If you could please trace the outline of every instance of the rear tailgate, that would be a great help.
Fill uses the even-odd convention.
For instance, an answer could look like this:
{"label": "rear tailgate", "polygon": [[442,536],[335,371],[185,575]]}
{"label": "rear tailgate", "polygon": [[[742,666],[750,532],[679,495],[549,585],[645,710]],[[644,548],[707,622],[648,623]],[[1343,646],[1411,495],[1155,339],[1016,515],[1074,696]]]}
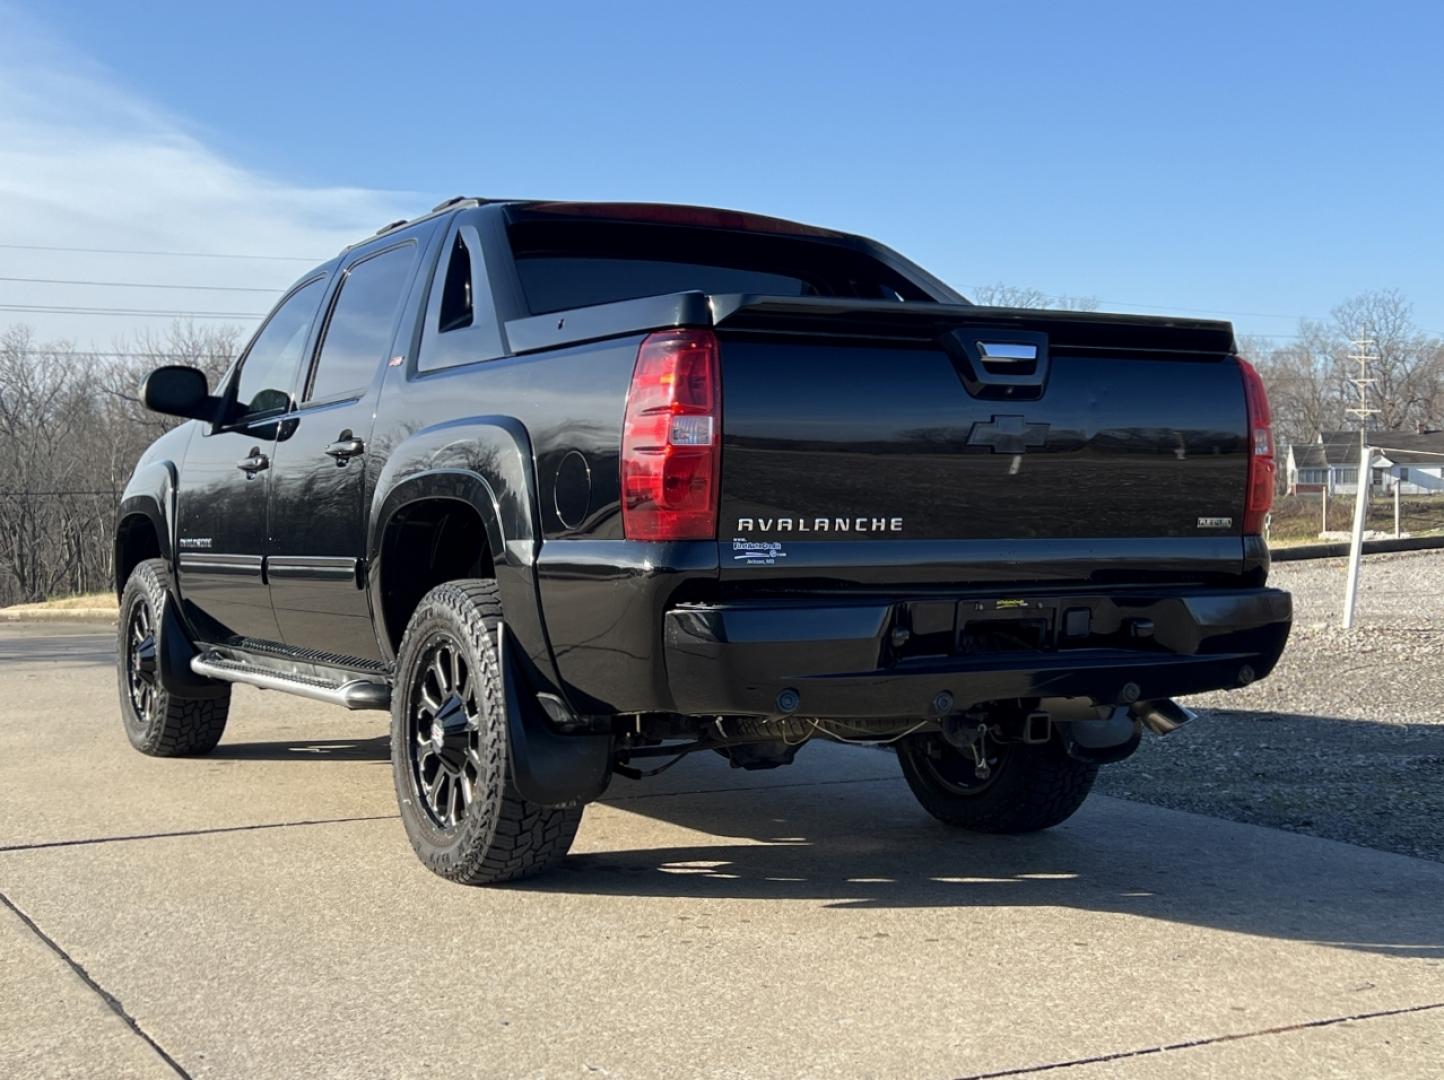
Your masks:
{"label": "rear tailgate", "polygon": [[1228,323],[875,301],[716,296],[711,303],[721,343],[724,430],[719,531],[724,581],[779,587],[886,584],[967,585],[987,582],[1113,583],[1236,579],[1243,566],[1242,518],[1248,465],[1244,392]]}

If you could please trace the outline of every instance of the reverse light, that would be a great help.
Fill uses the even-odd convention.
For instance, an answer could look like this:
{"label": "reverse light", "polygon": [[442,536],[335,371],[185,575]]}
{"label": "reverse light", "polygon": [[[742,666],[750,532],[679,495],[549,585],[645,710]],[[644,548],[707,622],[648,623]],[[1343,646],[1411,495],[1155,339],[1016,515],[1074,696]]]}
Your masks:
{"label": "reverse light", "polygon": [[1247,490],[1242,532],[1247,535],[1262,534],[1265,519],[1273,503],[1277,467],[1271,421],[1271,412],[1264,383],[1255,368],[1244,359],[1238,358],[1244,385],[1249,445]]}
{"label": "reverse light", "polygon": [[629,539],[658,541],[716,539],[720,464],[720,389],[718,343],[713,332],[702,330],[674,330],[649,334],[639,349],[624,414],[621,460],[622,514],[624,535]]}

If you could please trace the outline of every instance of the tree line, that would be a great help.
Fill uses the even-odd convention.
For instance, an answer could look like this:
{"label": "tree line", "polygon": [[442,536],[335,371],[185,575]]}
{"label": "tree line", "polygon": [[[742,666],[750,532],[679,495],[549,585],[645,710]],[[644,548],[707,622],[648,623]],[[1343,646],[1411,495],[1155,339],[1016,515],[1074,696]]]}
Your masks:
{"label": "tree line", "polygon": [[[1350,357],[1361,352],[1360,341],[1372,355],[1367,375],[1376,381],[1367,388],[1363,406],[1377,410],[1367,425],[1372,430],[1410,432],[1444,430],[1444,334],[1419,328],[1411,302],[1399,290],[1375,290],[1356,295],[1335,306],[1326,320],[1303,319],[1287,339],[1241,336],[1239,350],[1259,371],[1269,392],[1276,438],[1281,447],[1296,442],[1313,442],[1320,432],[1352,429],[1360,422],[1348,412],[1361,403],[1358,389],[1351,379],[1359,374],[1359,364]],[[996,306],[1097,311],[1100,302],[1092,296],[1052,296],[1036,289],[998,284],[978,287],[971,295],[976,302]]]}
{"label": "tree line", "polygon": [[189,364],[206,370],[214,381],[229,365],[243,340],[235,327],[199,327],[182,321],[163,334],[142,334],[101,353],[82,350],[71,344],[38,342],[27,327],[15,325],[0,333],[0,606],[110,589],[113,577],[113,538],[117,505],[134,465],[150,442],[180,421],[150,413],[141,406],[137,390],[148,371],[167,363]]}
{"label": "tree line", "polygon": [[1241,350],[1259,370],[1269,391],[1276,435],[1280,444],[1313,441],[1319,431],[1347,430],[1359,426],[1348,410],[1360,404],[1359,391],[1351,379],[1359,374],[1359,364],[1350,357],[1361,352],[1360,341],[1371,343],[1363,348],[1373,355],[1367,374],[1376,381],[1366,389],[1363,405],[1377,410],[1366,425],[1372,430],[1414,432],[1444,430],[1444,336],[1418,327],[1412,305],[1397,289],[1362,293],[1336,306],[1327,320],[1301,320],[1296,337],[1284,345],[1265,339],[1241,339]]}
{"label": "tree line", "polygon": [[[167,332],[142,334],[99,354],[67,344],[39,342],[27,327],[16,325],[0,334],[0,606],[111,588],[113,575],[112,539],[118,501],[136,461],[152,440],[179,421],[146,412],[138,400],[138,387],[149,370],[166,363],[192,364],[206,371],[215,384],[244,342],[241,329],[176,322]],[[1444,339],[1417,327],[1410,302],[1396,290],[1365,292],[1336,306],[1327,320],[1303,320],[1289,343],[1243,338],[1240,348],[1259,369],[1269,390],[1279,444],[1313,440],[1317,432],[1352,427],[1347,410],[1357,402],[1352,355],[1359,339],[1372,341],[1370,406],[1379,410],[1371,426],[1379,430],[1444,430]],[[1034,289],[994,284],[973,291],[976,301],[996,306],[1098,309],[1096,297],[1054,297]]]}

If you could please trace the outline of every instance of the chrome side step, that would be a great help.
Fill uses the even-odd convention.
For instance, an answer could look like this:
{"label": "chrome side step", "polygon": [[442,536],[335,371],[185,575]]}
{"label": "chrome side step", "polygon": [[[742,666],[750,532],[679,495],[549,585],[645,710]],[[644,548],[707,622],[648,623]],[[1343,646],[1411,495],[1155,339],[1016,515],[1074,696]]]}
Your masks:
{"label": "chrome side step", "polygon": [[265,670],[243,662],[209,652],[193,657],[190,667],[198,675],[229,682],[252,685],[262,689],[276,690],[337,705],[353,710],[387,710],[390,706],[390,687],[379,681],[355,677],[348,678],[341,682],[331,682],[321,678],[298,674],[288,674]]}

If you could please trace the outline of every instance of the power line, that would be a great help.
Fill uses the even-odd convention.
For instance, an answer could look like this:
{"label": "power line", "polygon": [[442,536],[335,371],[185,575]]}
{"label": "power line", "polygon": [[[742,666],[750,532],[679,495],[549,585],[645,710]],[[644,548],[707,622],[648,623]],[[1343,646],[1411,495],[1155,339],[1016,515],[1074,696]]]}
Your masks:
{"label": "power line", "polygon": [[57,279],[30,277],[22,277],[0,276],[0,282],[12,282],[37,284],[160,289],[203,291],[219,291],[278,294],[284,290],[273,288],[248,287],[232,286],[105,281],[91,280]]}
{"label": "power line", "polygon": [[324,259],[296,256],[203,252],[140,250],[120,249],[100,249],[7,243],[0,243],[1,249],[95,254],[206,258],[282,261],[294,261],[317,263],[325,261]]}
{"label": "power line", "polygon": [[194,311],[60,306],[0,304],[0,311],[34,313],[75,315],[130,316],[185,318],[250,319],[260,319],[265,317],[263,313]]}

